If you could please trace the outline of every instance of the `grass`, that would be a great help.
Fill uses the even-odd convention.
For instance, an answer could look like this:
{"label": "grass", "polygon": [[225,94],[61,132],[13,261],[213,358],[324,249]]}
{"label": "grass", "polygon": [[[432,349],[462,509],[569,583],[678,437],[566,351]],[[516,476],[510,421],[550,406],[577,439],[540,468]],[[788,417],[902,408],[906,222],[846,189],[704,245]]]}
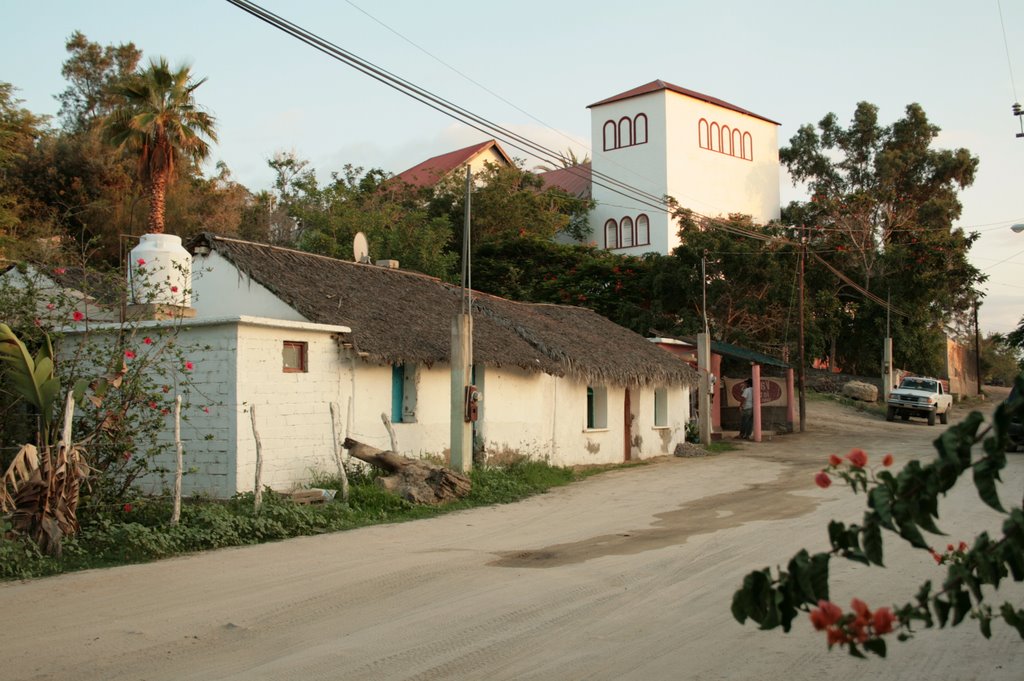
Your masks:
{"label": "grass", "polygon": [[[351,477],[349,502],[302,506],[272,491],[265,493],[260,514],[253,511],[253,493],[241,494],[226,502],[197,499],[183,505],[180,524],[170,527],[171,504],[166,500],[141,497],[116,506],[79,508],[80,534],[64,541],[60,558],[43,555],[31,541],[3,539],[5,527],[0,527],[0,580],[25,579],[93,568],[143,562],[210,549],[255,544],[301,536],[340,531],[378,524],[427,518],[462,509],[514,502],[616,466],[584,471],[550,466],[541,462],[525,460],[504,467],[472,470],[472,492],[467,498],[438,507],[415,505],[386,492],[374,484],[374,474],[359,474]],[[317,488],[340,489],[340,479],[319,475],[313,483]]]}

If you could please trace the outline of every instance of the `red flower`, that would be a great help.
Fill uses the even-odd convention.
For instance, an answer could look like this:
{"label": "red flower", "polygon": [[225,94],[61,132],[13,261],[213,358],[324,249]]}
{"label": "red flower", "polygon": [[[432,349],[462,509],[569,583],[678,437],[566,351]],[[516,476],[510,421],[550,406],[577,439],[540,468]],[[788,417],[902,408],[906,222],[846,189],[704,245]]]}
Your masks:
{"label": "red flower", "polygon": [[146,336],[148,337],[144,337],[143,342],[144,344],[149,345],[153,343],[153,341],[150,337]]}
{"label": "red flower", "polygon": [[831,454],[829,457],[829,464],[834,467],[838,466],[842,463],[842,459],[836,454]]}
{"label": "red flower", "polygon": [[169,392],[170,388],[170,386],[168,385],[163,385],[162,388],[162,392],[167,393]]}
{"label": "red flower", "polygon": [[870,619],[871,613],[866,603],[858,598],[853,598],[851,602],[851,608],[858,616],[865,619]]}
{"label": "red flower", "polygon": [[164,408],[162,409],[161,410],[161,415],[166,416],[169,414],[169,410],[170,409]]}
{"label": "red flower", "polygon": [[35,318],[34,321],[34,325],[37,327],[41,327],[41,321],[39,318]]}
{"label": "red flower", "polygon": [[814,478],[816,485],[823,489],[828,488],[832,483],[831,479],[826,471],[822,470],[817,473]]}
{"label": "red flower", "polygon": [[883,457],[882,464],[883,462],[883,466],[888,467],[892,465],[894,460],[893,456],[890,452]]}
{"label": "red flower", "polygon": [[132,512],[133,508],[131,503],[125,503],[123,506],[123,511],[127,513],[128,513]]}
{"label": "red flower", "polygon": [[140,266],[144,266],[146,263],[145,259],[141,258],[140,257],[137,261],[137,264]]}
{"label": "red flower", "polygon": [[54,274],[59,275],[63,275],[66,273],[66,269],[62,267],[58,267],[53,269]]}
{"label": "red flower", "polygon": [[873,627],[876,634],[879,635],[890,633],[893,628],[893,624],[896,618],[890,608],[886,607],[882,607],[875,611],[873,618]]}
{"label": "red flower", "polygon": [[210,413],[209,410],[209,408],[204,406],[203,409],[204,412],[208,414]]}
{"label": "red flower", "polygon": [[124,356],[128,359],[132,359],[136,358],[136,353],[130,349],[125,351]]}
{"label": "red flower", "polygon": [[967,543],[962,541],[959,544],[958,550],[961,552],[966,552],[969,548]]}
{"label": "red flower", "polygon": [[124,451],[123,456],[124,460],[127,461],[131,459],[132,455],[133,454],[129,451]]}
{"label": "red flower", "polygon": [[178,287],[176,286],[171,286],[170,290],[172,291],[170,292],[176,292],[178,291]]}
{"label": "red flower", "polygon": [[933,549],[928,549],[931,555],[937,564],[942,564],[944,558]]}
{"label": "red flower", "polygon": [[46,306],[47,309],[52,311],[56,307],[54,303],[48,303]]}
{"label": "red flower", "polygon": [[836,627],[829,627],[827,631],[827,641],[829,648],[836,644],[843,644],[849,642],[849,637],[840,629]]}
{"label": "red flower", "polygon": [[155,401],[149,401],[148,406],[152,409],[157,409],[159,404]]}
{"label": "red flower", "polygon": [[857,468],[862,468],[867,465],[868,458],[867,454],[860,448],[853,448],[845,458],[851,463],[851,465]]}
{"label": "red flower", "polygon": [[85,317],[85,316],[82,312],[75,310],[77,311],[74,311],[72,316],[74,321],[82,321]]}
{"label": "red flower", "polygon": [[949,552],[953,552],[956,550],[953,544],[951,543],[947,545],[947,551]]}
{"label": "red flower", "polygon": [[194,366],[193,362],[189,361],[186,361],[184,365],[185,371],[189,371],[193,370]]}

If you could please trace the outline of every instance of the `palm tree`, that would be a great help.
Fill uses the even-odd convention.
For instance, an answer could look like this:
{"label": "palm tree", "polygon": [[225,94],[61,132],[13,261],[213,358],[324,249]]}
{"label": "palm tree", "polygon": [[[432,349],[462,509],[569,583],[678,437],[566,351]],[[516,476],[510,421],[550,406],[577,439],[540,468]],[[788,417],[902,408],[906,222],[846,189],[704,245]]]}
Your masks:
{"label": "palm tree", "polygon": [[206,79],[192,82],[190,68],[184,65],[174,72],[165,59],[151,60],[149,67],[114,89],[124,102],[104,121],[104,133],[109,142],[138,156],[139,164],[139,177],[146,189],[149,200],[148,228],[151,233],[163,233],[165,226],[165,203],[167,186],[173,178],[176,165],[183,159],[198,163],[208,156],[210,148],[208,141],[216,142],[215,119],[197,107],[193,93]]}

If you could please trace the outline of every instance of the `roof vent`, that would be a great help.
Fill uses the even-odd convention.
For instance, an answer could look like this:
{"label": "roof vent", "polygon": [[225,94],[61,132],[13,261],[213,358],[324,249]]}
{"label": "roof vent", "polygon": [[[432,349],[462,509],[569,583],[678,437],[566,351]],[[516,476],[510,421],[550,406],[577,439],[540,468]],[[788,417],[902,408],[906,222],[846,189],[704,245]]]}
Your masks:
{"label": "roof vent", "polygon": [[380,260],[377,260],[375,264],[379,267],[390,269],[399,269],[399,261],[394,259],[384,259]]}

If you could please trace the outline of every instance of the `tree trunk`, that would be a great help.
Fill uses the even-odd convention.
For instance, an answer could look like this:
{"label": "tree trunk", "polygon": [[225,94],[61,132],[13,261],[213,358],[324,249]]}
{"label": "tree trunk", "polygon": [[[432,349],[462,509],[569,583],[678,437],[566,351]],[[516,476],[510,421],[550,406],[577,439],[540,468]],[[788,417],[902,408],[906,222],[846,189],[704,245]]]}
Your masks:
{"label": "tree trunk", "polygon": [[439,504],[459,499],[470,494],[472,484],[468,477],[460,473],[424,460],[406,458],[394,452],[380,450],[346,437],[343,445],[352,456],[391,474],[387,477],[377,479],[377,484],[386,490],[410,502],[424,504]]}
{"label": "tree trunk", "polygon": [[150,180],[149,195],[149,217],[148,226],[150,233],[157,234],[162,234],[165,230],[165,215],[166,193],[168,174],[165,170],[160,172],[155,172]]}

